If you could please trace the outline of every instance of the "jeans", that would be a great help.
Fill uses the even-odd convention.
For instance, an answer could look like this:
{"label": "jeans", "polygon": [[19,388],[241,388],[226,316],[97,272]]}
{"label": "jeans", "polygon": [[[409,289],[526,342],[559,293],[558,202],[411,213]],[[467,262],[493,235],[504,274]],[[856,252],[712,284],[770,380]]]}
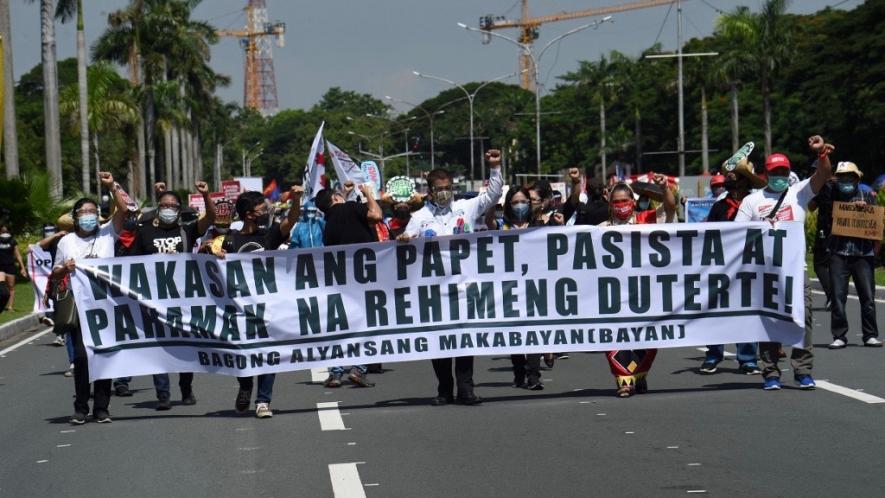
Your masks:
{"label": "jeans", "polygon": [[[78,329],[72,329],[67,332],[72,339],[74,350],[74,369],[75,395],[74,408],[75,412],[84,415],[89,413],[90,387],[88,365],[85,347],[82,338],[82,332]],[[93,414],[107,413],[109,408],[111,385],[111,379],[103,379],[94,381]]]}
{"label": "jeans", "polygon": [[844,256],[833,254],[830,258],[830,279],[832,294],[831,330],[834,339],[841,339],[845,341],[849,327],[846,312],[846,303],[849,290],[848,283],[849,278],[853,279],[859,300],[861,311],[861,329],[864,341],[873,337],[878,337],[878,332],[876,314],[874,280],[875,256]]}
{"label": "jeans", "polygon": [[[329,373],[333,376],[339,378],[343,376],[345,372],[350,370],[347,367],[338,366],[329,368]],[[361,375],[365,375],[368,369],[367,365],[354,365],[350,368],[359,370]]]}
{"label": "jeans", "polygon": [[[153,375],[153,380],[156,391],[157,398],[161,400],[167,400],[171,398],[169,374],[161,374]],[[194,375],[193,373],[179,373],[179,385],[183,398],[192,394],[192,386]]]}
{"label": "jeans", "polygon": [[[736,343],[737,355],[737,359],[740,365],[748,364],[752,365],[756,365],[757,359],[757,353],[758,347],[757,343]],[[705,362],[713,362],[718,363],[724,360],[724,345],[708,345],[705,360]]]}
{"label": "jeans", "polygon": [[[812,302],[810,283],[806,276],[804,284],[805,318],[805,330],[803,348],[793,347],[791,353],[791,365],[795,375],[810,375],[813,367],[812,338],[812,327],[813,323],[811,306]],[[759,342],[760,354],[760,365],[764,379],[780,377],[780,370],[778,366],[780,343],[774,342]]]}
{"label": "jeans", "polygon": [[[257,376],[258,382],[258,390],[255,398],[256,403],[270,403],[272,398],[273,385],[275,380],[275,374],[262,374]],[[241,390],[250,391],[253,389],[254,377],[238,377],[237,379]]]}
{"label": "jeans", "polygon": [[69,364],[73,364],[75,356],[74,346],[72,337],[73,333],[69,332],[69,333],[65,334],[65,341],[66,349],[68,357]]}
{"label": "jeans", "polygon": [[455,380],[452,376],[452,365],[454,361],[455,378],[457,379],[458,396],[467,396],[473,393],[473,381],[472,377],[474,360],[474,356],[464,356],[455,358],[443,358],[431,360],[435,374],[438,380],[438,395],[442,397],[452,397],[455,385]]}

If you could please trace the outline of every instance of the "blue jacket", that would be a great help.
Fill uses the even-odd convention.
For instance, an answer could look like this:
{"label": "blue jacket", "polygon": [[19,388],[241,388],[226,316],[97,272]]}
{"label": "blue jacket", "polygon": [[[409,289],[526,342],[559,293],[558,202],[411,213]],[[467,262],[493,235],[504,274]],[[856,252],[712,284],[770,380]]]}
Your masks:
{"label": "blue jacket", "polygon": [[291,235],[290,249],[321,247],[323,246],[323,232],[325,228],[325,220],[318,218],[313,219],[303,220],[296,223]]}

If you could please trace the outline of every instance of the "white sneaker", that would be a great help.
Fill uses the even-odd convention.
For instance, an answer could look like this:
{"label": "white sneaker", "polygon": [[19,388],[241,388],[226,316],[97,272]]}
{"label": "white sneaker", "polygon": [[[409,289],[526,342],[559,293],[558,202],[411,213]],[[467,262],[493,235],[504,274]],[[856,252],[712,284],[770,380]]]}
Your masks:
{"label": "white sneaker", "polygon": [[881,341],[875,337],[869,337],[868,339],[864,341],[864,346],[869,347],[882,347],[883,345],[882,341]]}
{"label": "white sneaker", "polygon": [[65,337],[60,335],[61,336],[57,336],[53,343],[56,346],[62,347],[66,345],[65,342]]}
{"label": "white sneaker", "polygon": [[270,407],[270,403],[256,403],[256,418],[269,418],[273,416],[273,413]]}
{"label": "white sneaker", "polygon": [[72,362],[69,367],[64,373],[64,376],[67,377],[72,377],[74,372],[74,365]]}
{"label": "white sneaker", "polygon": [[841,339],[835,339],[832,343],[828,345],[829,350],[830,349],[841,349],[846,347],[847,345],[845,341]]}

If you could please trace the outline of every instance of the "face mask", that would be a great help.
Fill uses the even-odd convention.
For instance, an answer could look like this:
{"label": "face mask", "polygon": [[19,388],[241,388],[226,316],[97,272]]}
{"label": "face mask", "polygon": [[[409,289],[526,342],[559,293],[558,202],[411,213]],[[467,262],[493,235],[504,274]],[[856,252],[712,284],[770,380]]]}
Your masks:
{"label": "face mask", "polygon": [[769,176],[768,181],[768,187],[772,190],[776,192],[782,192],[789,187],[789,176]]}
{"label": "face mask", "polygon": [[78,224],[79,228],[87,232],[95,230],[98,224],[98,218],[97,214],[84,214],[78,218]]}
{"label": "face mask", "polygon": [[215,231],[220,235],[225,235],[229,232],[230,228],[228,227],[215,227]]}
{"label": "face mask", "polygon": [[160,208],[158,214],[158,218],[161,223],[168,225],[174,224],[177,220],[179,216],[179,210],[172,208]]}
{"label": "face mask", "polygon": [[838,191],[843,195],[849,196],[854,194],[857,188],[857,187],[853,181],[838,181],[837,184]]}
{"label": "face mask", "polygon": [[438,206],[444,207],[448,205],[452,201],[454,194],[451,190],[437,190],[439,191],[434,191],[433,196],[434,203]]}
{"label": "face mask", "polygon": [[528,218],[530,211],[529,205],[524,203],[520,203],[511,206],[513,215],[516,222],[525,222]]}
{"label": "face mask", "polygon": [[637,209],[640,211],[644,211],[649,209],[650,207],[650,199],[646,198],[642,197],[644,198],[640,198],[637,204]]}
{"label": "face mask", "polygon": [[612,213],[615,218],[621,221],[625,221],[631,218],[634,212],[634,207],[633,202],[628,200],[622,201],[616,201],[611,204]]}
{"label": "face mask", "polygon": [[317,214],[316,211],[307,211],[306,213],[306,217],[308,220],[312,220],[315,219]]}

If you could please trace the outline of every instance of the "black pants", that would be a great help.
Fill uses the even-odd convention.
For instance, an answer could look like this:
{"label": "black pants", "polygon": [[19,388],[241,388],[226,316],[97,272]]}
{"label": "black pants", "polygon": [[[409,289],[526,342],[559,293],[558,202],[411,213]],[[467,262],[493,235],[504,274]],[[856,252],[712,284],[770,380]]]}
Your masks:
{"label": "black pants", "polygon": [[[82,337],[82,332],[79,328],[69,331],[74,347],[74,370],[75,394],[74,409],[76,413],[89,414],[90,385],[88,365],[85,347]],[[102,412],[108,412],[112,379],[95,380],[94,387],[93,415]]]}
{"label": "black pants", "polygon": [[6,309],[6,306],[10,298],[10,292],[7,285],[5,281],[0,282],[0,314]]}
{"label": "black pants", "polygon": [[826,296],[827,303],[831,303],[833,300],[830,271],[830,254],[827,247],[819,247],[816,243],[813,252],[813,267],[816,275]]}
{"label": "black pants", "polygon": [[452,358],[431,359],[435,374],[438,380],[438,395],[444,397],[452,397],[456,378],[459,396],[465,396],[473,393],[473,372],[474,356],[454,357],[454,361],[455,380],[452,376]]}
{"label": "black pants", "polygon": [[842,256],[834,254],[830,257],[830,274],[832,297],[831,330],[834,339],[841,339],[847,342],[846,337],[849,327],[846,312],[846,304],[849,291],[849,278],[853,279],[860,304],[861,314],[861,329],[864,341],[872,337],[878,337],[875,300],[875,288],[874,273],[876,261],[874,256]]}
{"label": "black pants", "polygon": [[518,385],[524,383],[527,377],[529,384],[534,384],[539,382],[540,378],[540,368],[541,354],[515,354],[510,356],[513,367],[514,379],[514,383]]}

